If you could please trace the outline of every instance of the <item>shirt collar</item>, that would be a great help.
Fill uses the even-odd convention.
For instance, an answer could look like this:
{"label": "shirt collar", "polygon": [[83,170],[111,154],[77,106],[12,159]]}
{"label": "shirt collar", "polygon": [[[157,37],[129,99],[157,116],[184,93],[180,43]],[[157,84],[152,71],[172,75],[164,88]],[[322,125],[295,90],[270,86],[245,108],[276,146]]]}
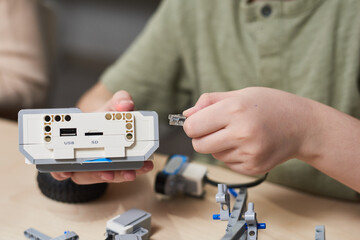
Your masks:
{"label": "shirt collar", "polygon": [[291,17],[301,13],[312,9],[324,0],[294,0],[288,1],[280,0],[256,1],[249,3],[248,0],[240,0],[241,11],[245,13],[247,22],[256,21],[269,18],[282,18]]}

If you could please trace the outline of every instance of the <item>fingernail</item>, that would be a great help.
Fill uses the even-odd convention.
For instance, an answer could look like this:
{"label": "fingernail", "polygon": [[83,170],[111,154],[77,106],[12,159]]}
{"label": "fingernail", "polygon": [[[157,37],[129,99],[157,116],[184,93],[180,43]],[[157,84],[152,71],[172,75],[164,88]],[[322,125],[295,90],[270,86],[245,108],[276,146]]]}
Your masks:
{"label": "fingernail", "polygon": [[187,116],[189,113],[194,107],[192,107],[188,109],[184,111],[183,110],[183,115],[187,117]]}
{"label": "fingernail", "polygon": [[131,100],[121,100],[116,104],[120,104],[118,105],[123,104],[131,104],[135,103]]}
{"label": "fingernail", "polygon": [[116,111],[128,111],[133,109],[134,103],[132,100],[123,100],[119,101],[116,105]]}
{"label": "fingernail", "polygon": [[105,181],[112,181],[114,178],[114,172],[108,171],[110,172],[101,172],[100,174],[100,178]]}

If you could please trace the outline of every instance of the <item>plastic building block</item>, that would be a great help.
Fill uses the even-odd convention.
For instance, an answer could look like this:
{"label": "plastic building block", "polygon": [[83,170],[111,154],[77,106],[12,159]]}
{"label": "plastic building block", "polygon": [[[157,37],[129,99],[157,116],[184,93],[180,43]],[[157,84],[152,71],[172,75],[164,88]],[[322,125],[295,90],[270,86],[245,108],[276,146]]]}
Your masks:
{"label": "plastic building block", "polygon": [[49,240],[52,238],[40,232],[35,229],[31,228],[30,228],[24,231],[24,233],[25,237],[32,240],[38,240],[36,239],[43,240]]}
{"label": "plastic building block", "polygon": [[[228,217],[228,222],[225,235],[222,238],[222,240],[258,240],[258,229],[266,229],[266,224],[257,222],[256,214],[254,210],[254,203],[249,202],[247,211],[245,213],[245,206],[247,199],[247,189],[241,187],[235,202],[229,219]],[[230,195],[227,194],[227,186],[223,184],[218,184],[218,192],[216,195],[216,202],[220,203],[220,214],[213,216],[213,219],[218,220],[226,220],[226,216],[228,216],[227,210],[228,203],[230,206],[230,199],[228,202],[225,197]],[[315,240],[325,240],[325,226],[316,226],[315,231]],[[225,217],[222,218],[221,213],[223,213]],[[226,206],[224,209],[224,204]]]}
{"label": "plastic building block", "polygon": [[119,235],[115,236],[115,240],[142,240],[141,236],[132,234],[128,234],[126,235]]}
{"label": "plastic building block", "polygon": [[79,238],[79,236],[74,232],[65,232],[64,234],[58,237],[51,239],[52,240],[78,240]]}
{"label": "plastic building block", "polygon": [[233,196],[236,198],[238,195],[238,193],[232,188],[228,188],[228,192]]}
{"label": "plastic building block", "polygon": [[247,199],[247,190],[245,189],[240,189],[240,190],[234,204],[230,218],[226,229],[226,233],[223,237],[222,239],[225,240],[246,239],[247,234],[246,233],[246,225],[245,221],[242,216],[244,212]]}
{"label": "plastic building block", "polygon": [[184,123],[186,119],[186,117],[180,114],[169,114],[168,118],[169,120],[169,125],[178,126],[183,126]]}
{"label": "plastic building block", "polygon": [[[126,212],[120,215],[119,215],[108,221],[106,226],[107,236],[106,240],[112,240],[119,239],[123,240],[138,239],[140,236],[142,240],[146,240],[149,238],[149,234],[151,226],[151,214],[142,210],[138,209],[131,209]],[[129,235],[137,235],[135,236],[127,236]]]}
{"label": "plastic building block", "polygon": [[173,196],[177,193],[183,193],[198,197],[203,196],[204,192],[204,179],[206,175],[207,171],[206,167],[202,165],[188,162],[188,157],[183,155],[173,155],[169,157],[169,158],[163,170],[157,174],[155,182],[155,191],[158,193],[164,194],[169,196]]}
{"label": "plastic building block", "polygon": [[224,220],[229,220],[230,212],[230,197],[228,192],[226,191],[228,190],[226,184],[218,184],[218,192],[216,195],[216,202],[219,203],[220,203],[220,216],[219,220],[226,221]]}
{"label": "plastic building block", "polygon": [[321,225],[317,226],[315,228],[315,240],[325,240],[325,226]]}
{"label": "plastic building block", "polygon": [[55,238],[52,238],[32,228],[30,228],[24,231],[24,235],[27,239],[34,240],[78,240],[79,238],[79,236],[74,232],[67,232],[69,231],[64,232],[64,234]]}
{"label": "plastic building block", "polygon": [[156,112],[146,111],[94,113],[82,113],[78,108],[70,108],[68,109],[53,109],[21,110],[18,115],[19,131],[19,150],[26,158],[27,163],[36,165],[37,169],[41,172],[66,171],[90,171],[136,169],[140,168],[145,160],[151,159],[152,155],[159,146],[158,119]]}
{"label": "plastic building block", "polygon": [[[229,195],[227,192],[227,186],[224,184],[218,184],[218,192],[216,196],[216,202],[220,203],[220,212],[219,219],[222,220],[228,220],[227,228],[226,229],[226,233],[221,240],[257,240],[257,235],[258,229],[265,229],[266,225],[263,223],[258,224],[254,210],[254,204],[249,202],[248,209],[245,213],[245,207],[247,199],[247,188],[241,188],[236,198],[230,217],[225,218],[229,215],[229,211],[224,210],[229,209],[230,203]],[[222,219],[221,214],[222,212],[224,216]],[[225,199],[228,198],[228,200]],[[226,207],[223,206],[226,205]]]}
{"label": "plastic building block", "polygon": [[258,229],[258,225],[256,217],[256,213],[254,211],[254,205],[251,201],[249,204],[248,202],[248,209],[245,213],[245,221],[247,225],[247,239],[250,240],[256,240],[257,238]]}
{"label": "plastic building block", "polygon": [[[106,240],[148,240],[150,232],[151,226],[151,214],[142,210],[136,209],[130,209],[124,213],[115,217],[107,222],[106,229]],[[24,231],[24,235],[27,239],[34,240],[78,240],[79,236],[74,232],[65,231],[63,235],[55,238],[52,238],[32,228],[30,228]]]}

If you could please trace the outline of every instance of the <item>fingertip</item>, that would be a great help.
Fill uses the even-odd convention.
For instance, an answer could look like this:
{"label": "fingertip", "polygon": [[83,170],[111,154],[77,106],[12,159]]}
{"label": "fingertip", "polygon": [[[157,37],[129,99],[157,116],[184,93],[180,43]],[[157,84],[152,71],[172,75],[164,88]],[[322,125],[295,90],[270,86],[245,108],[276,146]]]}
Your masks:
{"label": "fingertip", "polygon": [[50,173],[53,178],[59,181],[63,180],[62,177],[61,178],[59,173],[50,172],[52,173]]}
{"label": "fingertip", "polygon": [[194,112],[194,110],[195,112],[194,107],[192,107],[188,109],[184,111],[183,110],[183,114],[186,118],[187,117],[191,116]]}
{"label": "fingertip", "polygon": [[60,181],[62,181],[67,179],[71,177],[72,175],[72,173],[70,172],[51,172],[52,177],[57,180]]}
{"label": "fingertip", "polygon": [[120,90],[118,91],[115,93],[114,93],[113,97],[112,97],[114,101],[125,100],[132,100],[132,98],[129,92],[128,92],[124,90]]}
{"label": "fingertip", "polygon": [[145,161],[144,164],[143,169],[146,171],[151,171],[153,169],[154,165],[152,161]]}
{"label": "fingertip", "polygon": [[116,111],[129,111],[133,110],[134,106],[134,102],[131,100],[122,100],[118,102],[117,102],[115,107]]}

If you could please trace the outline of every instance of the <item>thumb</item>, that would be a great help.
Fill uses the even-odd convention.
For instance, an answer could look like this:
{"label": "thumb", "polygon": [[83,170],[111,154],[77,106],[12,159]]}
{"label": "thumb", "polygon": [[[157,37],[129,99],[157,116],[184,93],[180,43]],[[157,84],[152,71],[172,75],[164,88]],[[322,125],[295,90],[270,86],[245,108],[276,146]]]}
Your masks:
{"label": "thumb", "polygon": [[107,111],[132,111],[134,108],[134,103],[131,96],[128,92],[124,91],[117,91],[109,101],[105,103],[105,105],[101,107],[98,111],[106,112]]}

